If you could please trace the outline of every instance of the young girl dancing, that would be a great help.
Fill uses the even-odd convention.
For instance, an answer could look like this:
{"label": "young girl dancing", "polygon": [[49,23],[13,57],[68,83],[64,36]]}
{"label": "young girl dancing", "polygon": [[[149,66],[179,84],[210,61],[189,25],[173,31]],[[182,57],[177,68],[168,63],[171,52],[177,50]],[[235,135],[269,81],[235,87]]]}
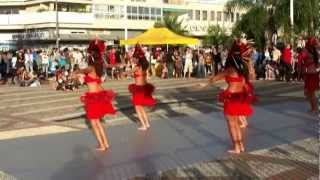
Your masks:
{"label": "young girl dancing", "polygon": [[105,130],[100,121],[106,114],[115,114],[115,110],[112,104],[112,100],[114,99],[115,95],[114,91],[108,90],[104,90],[101,85],[102,81],[101,82],[101,77],[103,74],[103,59],[102,59],[104,48],[103,42],[96,40],[91,42],[88,50],[89,55],[88,56],[88,67],[79,71],[85,75],[84,80],[88,87],[88,91],[81,97],[81,101],[84,103],[85,107],[86,116],[92,127],[93,132],[96,138],[98,143],[98,147],[96,149],[100,151],[104,151],[109,148],[109,144],[105,134]]}
{"label": "young girl dancing", "polygon": [[240,129],[241,118],[250,116],[254,112],[250,104],[254,99],[252,88],[247,82],[249,82],[249,75],[248,68],[241,58],[240,50],[240,46],[235,43],[233,47],[230,52],[226,62],[226,66],[224,71],[214,76],[209,77],[208,83],[200,84],[201,87],[205,87],[220,80],[224,79],[228,85],[227,89],[219,94],[219,101],[224,102],[224,114],[227,121],[230,135],[233,145],[233,149],[228,151],[230,153],[235,153],[237,154],[245,151],[245,150],[241,128]]}
{"label": "young girl dancing", "polygon": [[133,75],[135,82],[135,83],[129,85],[128,89],[132,94],[132,102],[135,108],[137,114],[142,126],[137,129],[142,130],[146,130],[150,128],[150,124],[148,116],[145,110],[145,106],[146,106],[150,107],[155,105],[156,104],[156,100],[152,97],[152,93],[154,92],[155,87],[151,84],[147,82],[147,72],[149,64],[146,58],[145,57],[144,53],[140,46],[140,45],[137,44],[133,55],[133,63],[135,63],[136,64],[133,70]]}

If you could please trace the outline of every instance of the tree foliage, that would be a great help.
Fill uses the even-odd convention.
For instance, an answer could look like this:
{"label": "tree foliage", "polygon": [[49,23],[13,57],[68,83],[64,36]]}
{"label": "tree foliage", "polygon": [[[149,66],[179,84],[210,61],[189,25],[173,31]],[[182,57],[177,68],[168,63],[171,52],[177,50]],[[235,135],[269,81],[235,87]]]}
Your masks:
{"label": "tree foliage", "polygon": [[159,22],[156,22],[154,25],[154,27],[165,27],[174,32],[177,34],[183,35],[187,35],[188,34],[187,27],[183,25],[183,21],[182,20],[178,20],[178,16],[174,15],[166,15],[168,16],[164,16],[163,21]]}
{"label": "tree foliage", "polygon": [[216,25],[212,25],[208,27],[207,37],[206,35],[203,42],[203,44],[206,46],[218,45],[223,44],[227,41],[228,37],[229,36],[225,35],[225,32],[220,26]]}
{"label": "tree foliage", "polygon": [[[236,25],[233,31],[236,33],[239,33],[239,31],[246,33],[249,37],[254,38],[258,44],[264,43],[265,39],[264,35],[272,33],[275,31],[282,30],[285,39],[289,38],[291,30],[290,17],[290,0],[231,0],[226,3],[225,9],[230,13],[236,10],[244,10],[248,11]],[[320,29],[320,15],[319,0],[294,0],[294,33],[296,34],[305,33],[310,36],[315,35]]]}

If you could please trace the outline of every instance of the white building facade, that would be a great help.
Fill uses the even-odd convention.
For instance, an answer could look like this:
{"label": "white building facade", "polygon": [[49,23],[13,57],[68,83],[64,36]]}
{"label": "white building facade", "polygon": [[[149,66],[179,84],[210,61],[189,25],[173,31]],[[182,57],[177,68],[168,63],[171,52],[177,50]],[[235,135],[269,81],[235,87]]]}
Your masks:
{"label": "white building facade", "polygon": [[[152,27],[155,22],[162,20],[165,15],[178,14],[192,36],[205,36],[207,29],[210,25],[219,25],[229,31],[237,20],[241,17],[241,13],[236,13],[229,15],[224,11],[224,4],[206,4],[195,1],[179,0],[58,0],[58,22],[60,38],[60,43],[67,45],[83,45],[93,38],[97,35],[102,39],[112,41],[133,37]],[[55,0],[0,0],[0,50],[30,47],[38,47],[55,46],[56,37],[56,21],[57,23],[56,13]]]}

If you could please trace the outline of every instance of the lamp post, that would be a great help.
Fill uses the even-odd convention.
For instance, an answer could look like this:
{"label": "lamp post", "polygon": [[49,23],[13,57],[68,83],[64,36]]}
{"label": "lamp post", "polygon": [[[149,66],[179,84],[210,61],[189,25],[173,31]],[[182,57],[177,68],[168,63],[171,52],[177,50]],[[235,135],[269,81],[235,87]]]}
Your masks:
{"label": "lamp post", "polygon": [[55,6],[56,10],[55,8],[56,12],[56,48],[59,49],[60,34],[59,33],[59,20],[58,5],[58,0],[55,0]]}
{"label": "lamp post", "polygon": [[294,31],[294,1],[292,0],[290,0],[290,18],[291,32],[290,31],[291,35],[291,44],[293,47],[294,43],[294,37],[293,39]]}
{"label": "lamp post", "polygon": [[[127,9],[128,5],[127,7],[128,1],[125,1],[124,12],[124,18],[125,22],[124,25],[125,23],[124,31],[125,35],[124,33],[125,39],[126,41],[128,38],[128,19],[127,21],[128,16]],[[125,45],[125,48],[127,52],[128,50],[128,45]]]}

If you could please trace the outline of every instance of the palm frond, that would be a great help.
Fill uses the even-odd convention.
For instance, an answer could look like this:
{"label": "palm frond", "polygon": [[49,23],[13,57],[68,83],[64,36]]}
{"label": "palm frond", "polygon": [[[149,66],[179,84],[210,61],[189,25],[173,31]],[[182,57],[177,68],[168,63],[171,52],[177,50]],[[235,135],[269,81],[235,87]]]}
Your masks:
{"label": "palm frond", "polygon": [[245,9],[249,9],[253,7],[254,7],[255,3],[255,0],[231,0],[227,2],[225,6],[226,11],[229,13],[233,12],[238,9],[240,10]]}

